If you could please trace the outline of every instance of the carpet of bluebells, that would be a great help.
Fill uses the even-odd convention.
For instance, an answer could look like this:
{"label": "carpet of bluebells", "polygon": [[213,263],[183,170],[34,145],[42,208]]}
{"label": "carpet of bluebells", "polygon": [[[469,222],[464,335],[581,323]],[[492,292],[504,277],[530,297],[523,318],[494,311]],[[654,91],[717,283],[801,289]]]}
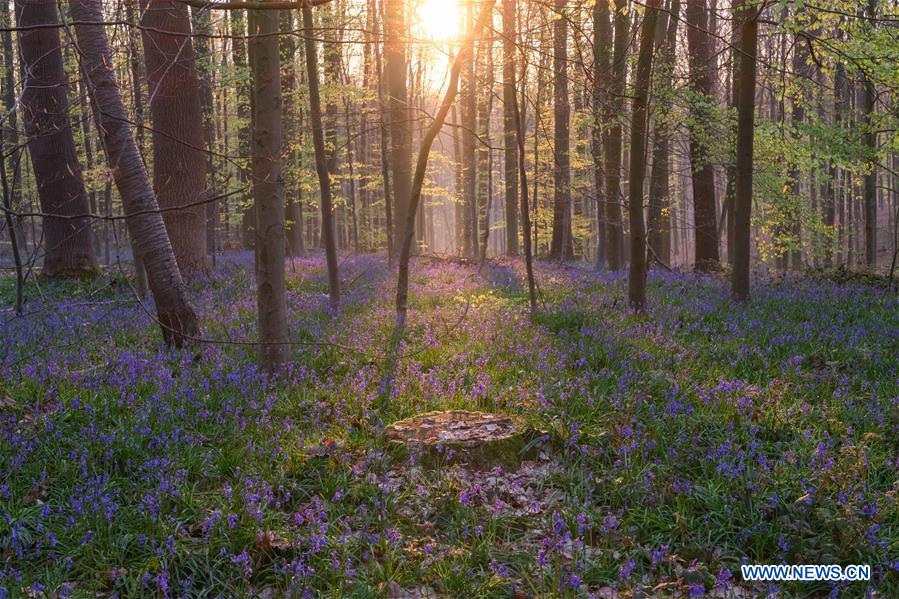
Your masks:
{"label": "carpet of bluebells", "polygon": [[[800,276],[756,279],[752,304],[735,305],[718,277],[655,272],[650,275],[648,313],[637,317],[626,312],[626,275],[539,263],[540,314],[529,318],[521,263],[496,261],[482,268],[422,257],[413,263],[412,306],[389,400],[384,406],[385,354],[392,335],[394,276],[381,256],[346,257],[341,264],[344,293],[340,313],[329,311],[323,258],[291,260],[288,284],[292,362],[275,376],[255,368],[255,306],[251,256],[221,258],[214,274],[189,285],[209,343],[177,352],[164,350],[158,329],[117,270],[88,283],[30,282],[25,317],[0,311],[0,597],[618,597],[899,596],[899,296],[872,286]],[[538,455],[514,471],[471,472],[448,464],[428,472],[385,454],[374,424],[444,407],[518,413],[545,434]],[[871,564],[871,583],[745,584],[739,571],[742,563]],[[11,305],[12,281],[0,278],[0,303]]]}

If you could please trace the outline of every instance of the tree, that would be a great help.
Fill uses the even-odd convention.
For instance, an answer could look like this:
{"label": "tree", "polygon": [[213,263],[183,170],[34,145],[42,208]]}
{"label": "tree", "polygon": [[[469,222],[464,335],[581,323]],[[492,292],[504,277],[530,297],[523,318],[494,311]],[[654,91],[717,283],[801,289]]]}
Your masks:
{"label": "tree", "polygon": [[646,271],[646,243],[643,200],[644,177],[646,168],[646,148],[649,94],[655,32],[659,0],[647,0],[646,11],[642,27],[633,98],[630,157],[629,184],[630,263],[628,296],[631,309],[635,312],[641,312],[645,309]]}
{"label": "tree", "polygon": [[629,17],[625,10],[627,6],[627,0],[616,0],[614,19],[614,47],[611,68],[611,77],[607,99],[608,112],[606,122],[609,123],[604,140],[605,154],[605,191],[606,247],[605,252],[608,268],[613,271],[622,268],[622,246],[623,234],[620,209],[621,193],[620,187],[622,154],[622,127],[619,119],[624,107],[625,87],[627,72],[627,49],[629,45]]}
{"label": "tree", "polygon": [[313,138],[316,169],[319,181],[322,222],[322,236],[326,252],[329,284],[329,295],[332,309],[338,309],[340,294],[338,268],[334,235],[333,212],[330,178],[322,120],[317,48],[313,33],[313,17],[311,7],[308,2],[302,7],[303,29],[307,78],[309,93],[310,117]]}
{"label": "tree", "polygon": [[570,106],[568,94],[567,17],[565,13],[566,0],[555,0],[554,40],[553,51],[554,86],[553,104],[554,112],[554,158],[553,179],[554,183],[553,226],[550,250],[550,257],[566,260],[573,259],[573,246],[571,224],[571,213],[570,136]]}
{"label": "tree", "polygon": [[287,360],[287,316],[285,270],[285,215],[281,161],[282,135],[280,52],[278,39],[279,19],[277,10],[250,11],[248,50],[252,75],[252,103],[253,111],[252,152],[253,195],[255,203],[256,227],[255,251],[259,347],[258,356],[260,367],[271,371]]}
{"label": "tree", "polygon": [[[865,261],[867,267],[871,269],[876,268],[877,254],[877,167],[875,157],[877,149],[877,131],[875,107],[876,92],[873,80],[868,73],[864,71],[862,79],[862,111],[864,119],[863,130],[863,142],[868,154],[868,165],[863,184],[864,205]],[[871,20],[876,17],[877,0],[868,0],[867,7],[867,15]]]}
{"label": "tree", "polygon": [[739,79],[737,104],[738,116],[734,202],[735,221],[734,226],[734,255],[732,275],[732,292],[735,299],[742,302],[748,301],[750,294],[749,269],[750,257],[750,219],[752,206],[754,133],[758,23],[758,12],[745,0],[737,0],[734,9],[735,21],[740,28],[738,69],[736,75]]}
{"label": "tree", "polygon": [[43,217],[44,257],[42,274],[53,277],[70,277],[93,276],[98,272],[90,225],[88,198],[86,194],[69,115],[68,80],[64,71],[59,32],[59,16],[56,3],[51,0],[24,1],[16,0],[15,7],[17,26],[21,29],[19,36],[20,55],[23,65],[21,100],[29,151],[34,172]]}
{"label": "tree", "polygon": [[399,265],[397,283],[396,306],[396,329],[401,332],[405,325],[408,307],[409,262],[411,255],[411,248],[415,233],[415,219],[421,196],[431,147],[444,123],[456,96],[461,70],[472,53],[475,36],[484,28],[493,9],[493,0],[485,0],[482,5],[481,12],[477,20],[452,63],[449,78],[448,86],[434,119],[424,136],[419,150],[412,184],[409,208],[406,214],[404,232],[400,242]]}
{"label": "tree", "polygon": [[195,339],[200,333],[199,323],[188,298],[151,184],[130,128],[130,120],[125,110],[112,67],[112,54],[103,25],[104,18],[99,0],[70,0],[70,9],[73,20],[84,73],[92,94],[94,114],[109,166],[122,199],[128,229],[135,249],[145,265],[150,289],[156,304],[157,316],[165,341],[171,345],[180,346],[187,340]]}
{"label": "tree", "polygon": [[[661,44],[655,70],[655,95],[660,98],[655,107],[655,124],[653,134],[652,171],[650,178],[648,224],[648,241],[652,257],[666,265],[670,260],[670,233],[669,166],[671,137],[673,130],[671,104],[673,89],[672,83],[677,32],[679,22],[680,0],[670,0],[667,24]],[[664,26],[666,19],[657,19],[657,23]]]}
{"label": "tree", "polygon": [[[470,257],[475,257],[477,253],[478,225],[477,212],[477,99],[474,55],[473,51],[465,60],[461,73],[460,112],[462,131],[462,160],[464,253]],[[466,2],[468,27],[472,27],[473,17],[472,2]]]}
{"label": "tree", "polygon": [[515,89],[516,67],[515,59],[517,40],[516,12],[517,8],[516,0],[503,0],[502,6],[503,66],[502,74],[503,80],[504,152],[504,182],[506,246],[506,254],[513,257],[519,254],[518,233],[518,214],[517,210],[518,194],[518,160],[517,141],[518,137],[514,122],[515,105],[517,101]]}
{"label": "tree", "polygon": [[165,211],[163,217],[181,273],[201,272],[207,269],[206,205],[202,202],[206,197],[206,173],[207,165],[200,94],[187,5],[176,0],[141,0],[141,23],[152,128],[153,156],[153,181],[158,203]]}
{"label": "tree", "polygon": [[[15,89],[15,60],[13,48],[12,21],[8,2],[2,1],[0,5],[0,27],[6,29],[0,33],[2,40],[2,55],[4,68],[2,97],[3,107],[3,122],[0,131],[0,150],[11,165],[11,177],[7,184],[9,188],[9,210],[20,208],[21,193],[20,178],[20,166],[22,153],[19,146]],[[27,244],[21,217],[15,218],[8,214],[15,231],[11,231],[9,235],[16,235],[16,249],[23,254],[27,251]]]}
{"label": "tree", "polygon": [[411,116],[407,87],[407,69],[405,40],[408,35],[405,19],[405,0],[385,0],[384,45],[386,88],[388,98],[390,147],[390,164],[392,168],[393,218],[395,229],[394,239],[402,240],[410,197],[411,173]]}
{"label": "tree", "polygon": [[[211,26],[210,11],[206,9],[197,9],[192,10],[193,27],[196,38],[196,53],[198,57],[196,68],[199,87],[199,95],[202,118],[206,165],[207,196],[214,193],[217,173],[213,162],[216,133],[214,122],[213,75],[213,64],[209,39],[212,33]],[[206,250],[213,258],[213,268],[215,265],[215,257],[218,247],[219,211],[218,201],[210,200],[205,206],[206,228]]]}
{"label": "tree", "polygon": [[687,33],[691,86],[695,95],[691,103],[690,138],[690,154],[692,174],[695,232],[695,268],[700,271],[713,269],[719,261],[719,254],[716,213],[714,169],[708,155],[709,140],[705,138],[706,126],[711,120],[710,110],[714,103],[714,55],[708,27],[708,8],[705,0],[687,0],[686,7]]}
{"label": "tree", "polygon": [[596,208],[597,218],[596,267],[600,268],[606,261],[606,246],[609,230],[605,214],[608,201],[604,194],[605,184],[605,176],[603,158],[603,148],[610,115],[607,105],[609,101],[608,90],[610,83],[610,51],[612,40],[609,6],[608,2],[595,2],[593,6],[593,71],[592,112],[593,122],[591,142],[591,151],[594,164],[594,185],[597,202]]}

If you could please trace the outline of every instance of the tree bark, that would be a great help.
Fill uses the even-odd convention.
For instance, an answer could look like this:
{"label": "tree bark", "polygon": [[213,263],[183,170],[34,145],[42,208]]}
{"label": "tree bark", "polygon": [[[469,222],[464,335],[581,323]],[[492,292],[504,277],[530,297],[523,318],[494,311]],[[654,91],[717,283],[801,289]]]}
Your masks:
{"label": "tree bark", "polygon": [[648,241],[653,257],[666,265],[670,262],[670,205],[669,168],[671,136],[674,128],[671,123],[672,113],[670,108],[672,100],[675,50],[680,8],[680,0],[672,0],[669,5],[667,25],[659,52],[659,59],[656,64],[656,95],[660,97],[655,109],[655,124],[653,137],[652,170],[650,179],[648,226]]}
{"label": "tree bark", "polygon": [[686,8],[687,32],[691,85],[696,94],[691,106],[690,150],[693,190],[695,235],[695,269],[699,271],[714,269],[719,262],[719,249],[716,216],[714,169],[708,155],[708,145],[702,137],[707,131],[696,123],[710,123],[709,109],[714,103],[713,53],[711,40],[708,30],[708,8],[705,0],[687,0]]}
{"label": "tree bark", "polygon": [[[825,211],[825,224],[827,229],[824,241],[824,261],[825,267],[830,268],[834,263],[834,250],[840,240],[838,233],[835,227],[836,221],[837,193],[841,186],[841,172],[832,160],[829,166]],[[839,132],[843,127],[843,117],[845,110],[843,91],[845,86],[845,69],[842,63],[837,63],[834,75],[833,97],[834,129]]]}
{"label": "tree bark", "polygon": [[[862,109],[864,117],[862,142],[868,153],[868,170],[864,178],[863,190],[864,200],[864,220],[865,262],[868,269],[876,269],[877,265],[877,182],[878,170],[876,158],[877,146],[877,138],[875,118],[875,109],[876,91],[873,82],[867,74],[863,72]],[[867,12],[870,19],[876,18],[877,0],[868,0]]]}
{"label": "tree bark", "polygon": [[219,215],[219,202],[210,198],[216,193],[216,174],[213,160],[216,137],[216,129],[214,125],[213,74],[212,54],[208,36],[212,34],[209,9],[196,9],[192,11],[194,34],[201,34],[196,37],[196,52],[197,56],[196,67],[203,127],[203,134],[206,163],[206,195],[211,199],[205,206],[206,230],[206,251],[212,256],[214,268],[218,243]]}
{"label": "tree bark", "polygon": [[17,0],[15,4],[16,23],[23,30],[19,32],[20,57],[23,63],[22,104],[29,151],[36,181],[43,219],[44,258],[42,274],[53,277],[71,277],[94,276],[99,270],[94,250],[90,225],[88,200],[77,155],[69,113],[68,80],[64,71],[59,32],[57,27],[40,27],[60,23],[57,5],[53,0]]}
{"label": "tree bark", "polygon": [[[301,112],[299,107],[295,106],[296,98],[294,97],[297,84],[297,76],[295,67],[296,53],[296,42],[292,33],[294,26],[292,10],[280,11],[280,28],[281,76],[283,105],[283,138],[282,142],[284,155],[291,157],[297,171],[302,171],[302,150],[292,150],[293,142],[302,149]],[[302,199],[302,188],[297,180],[294,190],[285,200],[286,228],[286,243],[288,255],[292,257],[302,256],[304,251],[300,221],[300,203]],[[302,179],[298,175],[296,180]]]}
{"label": "tree bark", "polygon": [[747,0],[737,0],[734,12],[735,21],[740,27],[740,47],[737,76],[740,80],[736,88],[739,94],[737,99],[738,121],[734,202],[734,255],[732,275],[732,292],[735,299],[742,302],[748,301],[750,294],[750,223],[753,188],[753,157],[756,79],[756,63],[758,28],[758,16],[757,9],[746,5]]}
{"label": "tree bark", "polygon": [[388,98],[390,145],[390,162],[392,169],[393,208],[392,215],[395,228],[394,239],[402,240],[410,198],[411,172],[411,112],[409,108],[407,84],[406,40],[408,35],[404,11],[405,4],[403,0],[385,0],[385,15],[384,24],[385,34],[384,49],[386,85]]}
{"label": "tree bark", "polygon": [[567,54],[568,22],[565,13],[566,0],[555,0],[555,17],[553,29],[554,40],[553,49],[554,91],[553,99],[554,117],[554,165],[553,172],[554,190],[552,234],[550,250],[550,257],[565,260],[573,260],[573,249],[571,225],[570,124],[570,104],[568,94],[568,58]]}
{"label": "tree bark", "polygon": [[506,255],[513,257],[519,254],[518,231],[518,168],[517,135],[514,125],[514,113],[517,100],[515,91],[516,65],[515,59],[517,38],[517,25],[516,20],[517,0],[503,0],[502,26],[503,38],[503,105],[504,127],[504,180]]}
{"label": "tree bark", "polygon": [[608,120],[609,114],[607,107],[609,100],[610,70],[610,59],[612,39],[612,32],[608,2],[595,2],[593,8],[593,71],[592,112],[593,122],[591,142],[591,151],[594,164],[593,175],[596,198],[597,225],[596,262],[597,269],[606,264],[606,249],[609,227],[606,219],[605,176],[603,160],[603,144],[609,124]]}
{"label": "tree bark", "polygon": [[[464,226],[464,254],[472,258],[477,256],[478,224],[477,215],[477,142],[476,129],[477,112],[476,107],[477,101],[474,52],[466,58],[461,74],[460,113],[462,124],[462,155]],[[473,25],[473,15],[472,2],[466,2],[468,27]]]}
{"label": "tree bark", "polygon": [[611,69],[611,79],[609,91],[607,120],[609,124],[604,141],[605,151],[605,214],[607,231],[605,252],[608,268],[614,271],[622,268],[622,245],[623,235],[621,215],[621,192],[620,187],[622,156],[622,127],[619,119],[624,108],[624,96],[627,71],[627,49],[629,45],[629,16],[625,12],[628,0],[616,0],[614,19],[614,48]]}
{"label": "tree bark", "polygon": [[[11,30],[1,31],[4,72],[2,96],[4,115],[0,137],[0,148],[11,166],[10,171],[11,176],[8,181],[10,209],[19,209],[21,201],[21,158],[22,154],[19,144],[17,124],[17,112],[15,92],[15,62],[12,33],[11,29],[13,25],[8,1],[1,1],[0,6],[0,26]],[[12,225],[16,229],[14,233],[20,255],[27,254],[27,243],[22,217],[11,218]]]}
{"label": "tree bark", "polygon": [[165,211],[163,217],[181,273],[204,272],[207,268],[206,241],[206,205],[201,203],[206,197],[207,160],[204,151],[203,116],[187,5],[175,0],[141,0],[141,22],[152,130],[153,152],[153,181],[158,203]]}
{"label": "tree bark", "polygon": [[646,301],[646,261],[647,257],[643,200],[644,179],[646,168],[646,149],[649,94],[656,23],[659,0],[647,0],[645,16],[643,21],[633,95],[629,179],[630,268],[629,273],[628,295],[630,308],[637,313],[644,312]]}
{"label": "tree bark", "polygon": [[320,198],[322,221],[322,236],[325,247],[328,272],[330,301],[332,309],[338,309],[340,292],[333,220],[333,211],[329,169],[327,160],[323,127],[319,80],[317,47],[313,34],[313,17],[311,7],[307,1],[302,10],[307,80],[309,91],[310,118],[313,137],[316,167],[320,188]]}
{"label": "tree bark", "polygon": [[163,337],[168,344],[178,346],[200,334],[197,318],[190,304],[150,181],[131,132],[130,123],[112,69],[112,54],[105,32],[101,4],[98,0],[70,0],[70,8],[86,78],[92,90],[95,112],[94,118],[101,133],[100,137],[122,201],[129,233],[136,249],[146,268],[149,286],[156,304],[157,314]]}
{"label": "tree bark", "polygon": [[252,166],[256,221],[255,249],[258,321],[258,360],[261,368],[270,371],[287,361],[289,354],[286,343],[288,339],[285,272],[285,215],[281,166],[282,132],[280,52],[278,39],[275,34],[279,31],[279,13],[273,10],[250,12],[248,51],[252,76],[253,121],[252,140]]}

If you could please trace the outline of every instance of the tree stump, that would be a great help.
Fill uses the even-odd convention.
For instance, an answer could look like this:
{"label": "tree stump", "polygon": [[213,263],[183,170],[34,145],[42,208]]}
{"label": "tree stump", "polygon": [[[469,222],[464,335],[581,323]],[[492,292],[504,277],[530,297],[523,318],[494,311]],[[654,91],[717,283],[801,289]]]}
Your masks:
{"label": "tree stump", "polygon": [[499,466],[515,469],[534,448],[537,434],[518,418],[500,414],[456,410],[426,413],[396,422],[386,427],[384,434],[391,453],[401,459],[410,459],[426,468],[458,463],[473,469],[486,470]]}

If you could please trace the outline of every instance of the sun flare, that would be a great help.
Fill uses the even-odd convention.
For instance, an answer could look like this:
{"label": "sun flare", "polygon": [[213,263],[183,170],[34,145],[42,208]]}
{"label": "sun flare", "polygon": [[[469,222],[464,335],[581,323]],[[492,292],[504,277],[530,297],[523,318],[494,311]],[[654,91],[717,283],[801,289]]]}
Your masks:
{"label": "sun flare", "polygon": [[458,4],[456,0],[422,0],[417,9],[417,20],[422,36],[435,41],[447,41],[457,37],[459,30],[460,13]]}

